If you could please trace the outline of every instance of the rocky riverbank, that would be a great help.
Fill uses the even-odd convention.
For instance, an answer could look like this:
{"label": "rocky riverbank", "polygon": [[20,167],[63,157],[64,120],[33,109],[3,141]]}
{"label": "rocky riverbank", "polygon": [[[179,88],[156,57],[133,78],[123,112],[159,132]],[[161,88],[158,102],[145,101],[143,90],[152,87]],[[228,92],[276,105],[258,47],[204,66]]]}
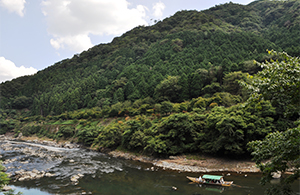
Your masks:
{"label": "rocky riverbank", "polygon": [[108,154],[116,158],[121,158],[143,162],[148,163],[152,163],[154,166],[159,167],[165,170],[169,170],[185,172],[197,172],[201,173],[214,172],[233,172],[241,174],[244,173],[257,173],[261,171],[256,167],[255,162],[247,160],[234,160],[218,158],[206,156],[196,156],[194,160],[193,157],[185,155],[173,156],[169,156],[169,158],[164,159],[160,159],[139,155],[139,156],[125,152],[117,151],[112,151],[108,153]]}
{"label": "rocky riverbank", "polygon": [[39,144],[47,146],[62,148],[74,149],[75,148],[80,148],[80,145],[75,143],[71,143],[68,141],[64,141],[58,142],[50,139],[34,137],[35,136],[29,137],[22,136],[22,133],[20,133],[18,137],[14,138],[12,134],[0,135],[0,141],[6,141],[4,140],[15,141],[23,141],[27,143],[29,146],[31,143],[35,144]]}
{"label": "rocky riverbank", "polygon": [[[171,156],[165,159],[160,159],[152,157],[140,155],[136,155],[132,153],[119,151],[115,150],[116,151],[105,151],[109,155],[116,158],[120,158],[148,163],[151,163],[153,166],[153,171],[157,167],[161,168],[165,170],[171,170],[185,172],[197,172],[201,173],[212,172],[233,172],[242,174],[243,173],[255,173],[260,172],[253,161],[245,160],[240,161],[236,160],[225,159],[206,156],[189,156],[185,155],[175,156]],[[21,135],[15,138],[9,135],[4,136],[0,136],[0,140],[21,141],[26,141],[26,144],[38,144],[55,147],[64,148],[76,148],[80,147],[80,145],[64,141],[65,142],[58,142],[51,140],[47,139],[42,139],[35,137],[25,137]],[[44,155],[42,152],[38,152],[34,151],[31,155],[43,156]],[[30,151],[22,151],[24,152],[30,153]]]}
{"label": "rocky riverbank", "polygon": [[[65,148],[70,149],[79,148],[80,145],[68,142],[62,142],[58,143],[52,140],[47,140],[41,139],[34,137],[24,137],[21,135],[15,138],[10,135],[0,135],[0,141],[4,143],[1,144],[1,150],[6,151],[15,151],[25,155],[23,158],[19,158],[3,159],[2,163],[5,167],[7,165],[4,171],[8,169],[17,171],[9,172],[8,175],[13,181],[25,181],[39,179],[45,177],[52,177],[56,175],[53,173],[51,173],[47,170],[38,171],[38,170],[34,168],[31,170],[24,170],[23,166],[30,164],[30,160],[26,157],[34,156],[43,159],[47,162],[57,160],[62,160],[64,157],[55,152],[51,152],[42,149],[46,147],[51,147],[55,150],[55,148]],[[21,141],[25,142],[23,144],[30,146],[26,147],[20,148],[14,145]],[[76,179],[72,178],[71,179],[72,182],[76,183]],[[82,178],[81,174],[77,179]],[[2,155],[0,155],[0,158],[2,158]],[[16,163],[19,166],[15,166]]]}

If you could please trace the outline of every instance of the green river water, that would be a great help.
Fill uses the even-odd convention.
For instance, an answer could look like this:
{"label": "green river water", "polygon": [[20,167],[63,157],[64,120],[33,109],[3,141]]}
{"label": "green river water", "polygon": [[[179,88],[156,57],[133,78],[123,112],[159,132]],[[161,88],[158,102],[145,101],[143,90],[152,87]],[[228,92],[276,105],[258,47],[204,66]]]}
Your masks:
{"label": "green river water", "polygon": [[[241,174],[224,172],[214,173],[209,174],[225,175],[225,180],[234,181],[234,185],[230,187],[218,187],[203,185],[202,186],[191,183],[186,179],[186,176],[198,177],[201,173],[188,173],[184,172],[163,170],[157,167],[151,168],[153,165],[134,161],[112,158],[104,154],[83,149],[63,149],[51,147],[42,147],[38,145],[28,145],[21,143],[13,143],[9,149],[0,147],[3,162],[6,158],[16,158],[20,160],[30,162],[25,165],[16,161],[5,166],[11,168],[7,171],[12,173],[18,169],[31,170],[34,168],[40,170],[45,170],[55,174],[55,176],[50,178],[46,177],[36,180],[19,182],[11,182],[11,186],[17,191],[21,191],[25,195],[68,194],[129,195],[179,195],[183,194],[198,195],[224,194],[225,195],[263,195],[266,187],[259,184],[261,174],[253,174],[245,173]],[[48,158],[42,158],[32,155],[25,154],[23,149],[29,147],[34,150],[48,154]],[[71,183],[70,178],[73,174],[84,174],[83,178],[79,179],[79,184],[75,185]],[[300,194],[300,185],[299,180],[291,186],[296,194]],[[273,184],[279,180],[272,180]],[[177,190],[171,188],[176,186]],[[49,158],[50,155],[55,158]]]}

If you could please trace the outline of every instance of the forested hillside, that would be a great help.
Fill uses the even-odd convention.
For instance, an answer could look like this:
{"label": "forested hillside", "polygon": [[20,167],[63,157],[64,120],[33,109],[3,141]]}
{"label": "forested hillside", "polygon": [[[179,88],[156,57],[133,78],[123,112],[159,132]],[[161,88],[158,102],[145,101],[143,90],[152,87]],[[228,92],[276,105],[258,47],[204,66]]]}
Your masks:
{"label": "forested hillside", "polygon": [[[76,54],[72,59],[66,59],[43,70],[32,76],[26,76],[1,84],[1,106],[4,110],[8,108],[19,109],[26,108],[30,109],[30,115],[57,115],[67,111],[71,111],[83,108],[110,106],[118,102],[133,101],[150,97],[158,101],[169,100],[173,102],[180,102],[205,95],[211,95],[216,92],[227,91],[223,84],[225,75],[231,72],[240,71],[252,74],[260,70],[252,62],[253,60],[262,61],[268,58],[266,54],[266,49],[273,49],[277,51],[285,51],[294,56],[299,55],[300,51],[300,30],[299,1],[256,1],[246,6],[231,3],[220,5],[204,11],[180,11],[173,16],[157,23],[152,26],[140,26],[114,39],[111,43],[98,45],[80,54]],[[159,84],[169,76],[177,77],[177,89],[172,91],[159,90]]]}
{"label": "forested hillside", "polygon": [[300,115],[295,111],[286,116],[281,107],[265,99],[242,106],[249,96],[248,92],[238,83],[242,81],[247,82],[247,74],[254,75],[263,68],[255,62],[282,60],[279,56],[267,54],[267,50],[285,51],[295,57],[300,55],[300,0],[278,1],[260,0],[247,5],[242,5],[231,3],[216,6],[204,11],[182,11],[151,26],[139,26],[106,44],[100,44],[69,59],[62,60],[32,76],[25,76],[0,84],[1,90],[1,133],[12,131],[26,135],[34,134],[51,137],[56,139],[76,137],[77,141],[85,144],[112,148],[121,146],[128,149],[160,154],[174,154],[199,151],[215,154],[247,154],[246,144],[250,141],[262,139],[269,133],[277,130],[282,131],[294,126],[294,122]]}

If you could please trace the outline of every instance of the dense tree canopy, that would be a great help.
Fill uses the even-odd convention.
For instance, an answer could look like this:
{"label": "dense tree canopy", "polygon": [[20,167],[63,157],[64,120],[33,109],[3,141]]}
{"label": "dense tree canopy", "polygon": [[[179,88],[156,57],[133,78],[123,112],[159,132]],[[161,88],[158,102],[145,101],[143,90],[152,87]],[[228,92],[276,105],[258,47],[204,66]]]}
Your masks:
{"label": "dense tree canopy", "polygon": [[268,99],[277,109],[279,114],[284,113],[286,117],[290,116],[290,117],[298,119],[298,127],[292,128],[282,132],[277,131],[270,134],[264,139],[250,142],[249,147],[256,161],[264,175],[263,180],[262,178],[263,183],[269,182],[274,172],[284,172],[288,170],[294,173],[288,177],[281,180],[283,186],[281,190],[277,190],[278,186],[274,188],[269,189],[269,194],[282,194],[280,193],[290,194],[290,191],[287,185],[299,178],[300,156],[300,150],[299,146],[300,140],[299,112],[300,86],[300,61],[298,57],[292,57],[285,53],[279,53],[272,51],[268,52],[278,59],[275,61],[271,59],[265,63],[261,63],[263,70],[257,73],[254,77],[250,77],[250,84],[243,83],[252,93],[248,101],[252,102],[259,98]]}
{"label": "dense tree canopy", "polygon": [[[300,149],[299,145],[300,141],[300,125],[296,128],[290,129],[284,132],[275,132],[268,135],[265,139],[261,140],[253,141],[249,143],[249,147],[253,150],[252,154],[261,171],[263,172],[262,184],[265,184],[273,179],[273,173],[283,173],[287,171],[293,172],[293,174],[287,176],[283,174],[281,180],[281,185],[273,186],[267,190],[267,194],[271,195],[276,194],[293,194],[290,188],[290,184],[292,183],[300,177]],[[266,162],[264,161],[269,160]]]}
{"label": "dense tree canopy", "polygon": [[[69,59],[62,60],[32,76],[25,76],[1,84],[1,102],[0,107],[4,109],[29,109],[31,115],[58,115],[66,111],[71,111],[84,108],[91,108],[97,106],[110,106],[115,103],[129,100],[133,102],[138,99],[142,99],[147,97],[160,98],[155,101],[164,101],[179,102],[205,95],[212,95],[216,92],[227,91],[231,93],[241,94],[232,91],[238,87],[235,80],[239,76],[234,72],[238,71],[256,73],[259,69],[251,63],[254,59],[260,62],[268,58],[265,54],[265,49],[285,50],[296,56],[300,53],[298,32],[300,27],[297,15],[293,14],[299,12],[299,1],[289,0],[291,1],[256,1],[246,6],[230,3],[219,5],[204,11],[181,11],[172,16],[151,26],[140,26],[135,28],[107,44],[100,44]],[[178,79],[177,84],[173,86],[173,91],[169,88],[164,92],[163,83],[169,77]],[[160,92],[157,97],[155,92]]]}
{"label": "dense tree canopy", "polygon": [[270,100],[272,104],[285,114],[293,115],[294,114],[300,115],[300,76],[300,57],[290,57],[287,53],[281,52],[269,51],[269,54],[272,54],[276,59],[271,59],[265,63],[261,63],[257,62],[258,64],[263,70],[258,72],[255,76],[249,76],[250,83],[245,85],[247,89],[251,91],[251,100],[259,98]]}
{"label": "dense tree canopy", "polygon": [[[58,62],[34,75],[22,77],[0,84],[0,135],[10,131],[16,135],[21,132],[26,135],[44,136],[55,139],[69,139],[100,150],[104,148],[119,148],[136,152],[165,156],[186,153],[202,153],[221,156],[250,157],[247,145],[268,180],[271,172],[284,171],[293,167],[299,168],[299,149],[297,145],[299,141],[299,129],[294,122],[299,119],[300,79],[299,57],[300,51],[299,43],[300,39],[299,0],[279,1],[259,0],[246,5],[240,5],[229,2],[204,11],[179,11],[174,15],[151,26],[139,26],[106,44],[100,44],[72,57]],[[299,176],[299,169],[294,169],[294,174],[282,182],[287,183]],[[271,51],[266,55],[266,49],[273,49],[279,52]],[[265,160],[271,160],[266,164],[260,164]],[[289,51],[289,55],[281,51]],[[241,83],[247,88],[242,88]]]}

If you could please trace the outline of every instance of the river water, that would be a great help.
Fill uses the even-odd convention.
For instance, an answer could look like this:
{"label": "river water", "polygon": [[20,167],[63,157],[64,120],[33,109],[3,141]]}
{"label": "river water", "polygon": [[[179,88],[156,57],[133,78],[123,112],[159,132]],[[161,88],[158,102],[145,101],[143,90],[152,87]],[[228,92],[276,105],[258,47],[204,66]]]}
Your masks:
{"label": "river water", "polygon": [[[14,172],[22,169],[26,171],[35,169],[55,174],[55,176],[28,181],[21,181],[11,182],[10,185],[17,191],[21,191],[24,195],[75,194],[132,195],[177,195],[181,194],[202,195],[214,194],[235,195],[263,195],[265,188],[259,185],[260,178],[260,174],[244,174],[230,173],[230,176],[227,172],[215,174],[225,174],[225,180],[230,180],[234,181],[235,186],[226,187],[200,186],[189,182],[185,176],[191,176],[198,177],[200,173],[189,173],[177,171],[170,171],[155,167],[151,164],[144,163],[128,160],[113,158],[105,154],[84,149],[68,149],[18,142],[0,142],[0,151],[2,156],[1,160],[17,159],[3,165],[8,168],[7,172],[14,174]],[[77,174],[85,175],[78,180],[78,185],[70,181],[71,177]],[[293,190],[300,195],[299,180],[293,184]],[[172,189],[175,186],[177,190]],[[279,181],[274,180],[275,183]]]}

